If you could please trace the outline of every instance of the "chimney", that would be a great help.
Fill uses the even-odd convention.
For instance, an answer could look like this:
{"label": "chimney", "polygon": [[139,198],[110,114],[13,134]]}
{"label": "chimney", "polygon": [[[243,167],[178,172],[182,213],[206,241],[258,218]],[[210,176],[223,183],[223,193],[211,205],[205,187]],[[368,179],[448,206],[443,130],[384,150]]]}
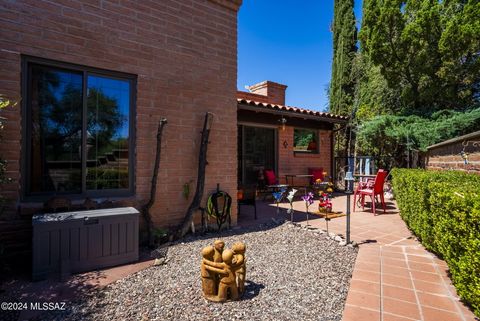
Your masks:
{"label": "chimney", "polygon": [[285,105],[285,93],[287,86],[282,84],[277,83],[270,81],[263,81],[263,82],[247,87],[247,88],[251,93],[260,95],[267,96],[268,103],[281,105]]}

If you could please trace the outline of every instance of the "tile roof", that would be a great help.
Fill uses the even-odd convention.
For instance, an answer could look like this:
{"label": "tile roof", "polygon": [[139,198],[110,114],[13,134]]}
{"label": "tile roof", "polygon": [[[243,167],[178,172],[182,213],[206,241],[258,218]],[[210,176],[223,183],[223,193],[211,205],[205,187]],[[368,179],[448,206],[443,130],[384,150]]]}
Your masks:
{"label": "tile roof", "polygon": [[326,118],[340,122],[346,122],[349,118],[346,116],[342,116],[324,112],[310,110],[297,107],[280,105],[268,103],[261,102],[239,98],[237,98],[237,103],[249,106],[257,107],[260,109],[265,109],[271,112],[280,111],[287,112],[304,115],[312,116],[316,116],[320,118]]}

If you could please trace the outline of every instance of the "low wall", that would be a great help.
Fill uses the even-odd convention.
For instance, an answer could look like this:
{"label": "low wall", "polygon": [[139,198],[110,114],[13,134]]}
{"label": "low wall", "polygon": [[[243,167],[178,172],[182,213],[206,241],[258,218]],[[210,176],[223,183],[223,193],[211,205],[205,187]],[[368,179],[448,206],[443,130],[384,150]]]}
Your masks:
{"label": "low wall", "polygon": [[[480,174],[480,131],[443,142],[429,147],[428,150],[426,160],[426,168],[436,170],[456,170]],[[468,162],[467,165],[460,155],[463,150],[467,155]]]}

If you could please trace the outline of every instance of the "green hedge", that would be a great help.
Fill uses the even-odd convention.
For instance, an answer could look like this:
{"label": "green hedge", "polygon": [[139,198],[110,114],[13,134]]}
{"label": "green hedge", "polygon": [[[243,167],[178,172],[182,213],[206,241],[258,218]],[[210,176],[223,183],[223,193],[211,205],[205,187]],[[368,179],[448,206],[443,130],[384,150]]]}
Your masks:
{"label": "green hedge", "polygon": [[392,174],[394,191],[399,208],[401,217],[426,248],[437,254],[445,260],[449,267],[453,282],[461,298],[472,306],[475,314],[480,317],[480,175],[470,174],[454,171],[430,171],[410,169],[393,169]]}

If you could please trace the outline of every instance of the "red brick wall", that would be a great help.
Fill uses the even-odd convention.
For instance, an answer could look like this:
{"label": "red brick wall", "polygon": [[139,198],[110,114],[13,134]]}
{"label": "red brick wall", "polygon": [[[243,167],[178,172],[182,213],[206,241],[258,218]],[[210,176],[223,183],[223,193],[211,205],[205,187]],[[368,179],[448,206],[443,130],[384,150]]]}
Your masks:
{"label": "red brick wall", "polygon": [[268,103],[269,103],[269,97],[264,95],[256,94],[251,93],[242,91],[237,91],[237,98],[239,99],[252,100],[257,102]]}
{"label": "red brick wall", "polygon": [[[0,0],[0,93],[15,98],[20,98],[21,54],[28,55],[138,75],[136,126],[136,201],[143,202],[148,198],[155,153],[154,147],[158,120],[163,116],[167,117],[168,124],[165,130],[156,201],[152,211],[155,224],[159,226],[170,226],[178,224],[190,203],[195,187],[195,181],[191,185],[192,192],[188,201],[182,197],[183,184],[196,179],[200,134],[205,112],[209,111],[215,114],[209,146],[205,196],[215,189],[217,183],[233,197],[236,204],[237,166],[236,146],[237,126],[236,80],[237,76],[237,13],[235,9],[241,1],[235,0],[144,0],[140,1],[118,0],[65,0],[49,1],[35,0],[13,1]],[[20,106],[0,113],[8,119],[3,135],[5,139],[0,147],[0,154],[9,161],[8,175],[16,180],[13,184],[1,187],[3,194],[13,199],[18,204],[21,191],[20,166],[22,134]],[[21,206],[41,206],[22,202]],[[236,223],[236,205],[233,209]]]}
{"label": "red brick wall", "polygon": [[[323,167],[324,171],[326,171],[329,177],[331,174],[331,138],[332,132],[328,130],[318,130],[319,136],[319,154],[295,153],[293,151],[293,147],[294,127],[286,126],[285,131],[280,129],[278,132],[278,153],[279,157],[278,162],[278,169],[280,181],[283,183],[285,180],[285,174],[308,174],[308,167]],[[293,184],[308,184],[309,179],[296,178]],[[284,147],[284,141],[288,142],[287,148]]]}
{"label": "red brick wall", "polygon": [[285,93],[287,86],[282,84],[277,83],[270,81],[265,81],[248,87],[249,91],[254,94],[267,97],[268,103],[274,104],[285,105]]}
{"label": "red brick wall", "polygon": [[[480,174],[480,148],[469,143],[464,149],[468,156],[468,164],[465,164],[464,160],[461,158],[460,153],[464,148],[461,140],[450,144],[437,147],[431,149],[427,152],[426,163],[426,168],[434,170],[457,170]],[[471,141],[480,141],[480,136],[471,139]]]}

